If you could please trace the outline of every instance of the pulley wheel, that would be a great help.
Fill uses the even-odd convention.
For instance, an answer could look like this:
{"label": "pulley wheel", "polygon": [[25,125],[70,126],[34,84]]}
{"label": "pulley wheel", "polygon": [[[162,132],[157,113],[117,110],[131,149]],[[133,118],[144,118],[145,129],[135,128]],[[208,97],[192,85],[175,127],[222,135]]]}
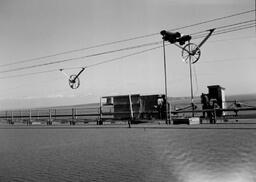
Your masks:
{"label": "pulley wheel", "polygon": [[199,59],[201,55],[201,53],[200,49],[196,44],[192,43],[188,43],[187,45],[183,47],[182,52],[182,56],[183,60],[187,63],[189,62],[189,59],[191,59],[191,63],[193,64],[197,62]]}
{"label": "pulley wheel", "polygon": [[69,79],[69,84],[72,89],[77,89],[80,85],[80,81],[78,77],[76,78],[77,75],[71,75]]}

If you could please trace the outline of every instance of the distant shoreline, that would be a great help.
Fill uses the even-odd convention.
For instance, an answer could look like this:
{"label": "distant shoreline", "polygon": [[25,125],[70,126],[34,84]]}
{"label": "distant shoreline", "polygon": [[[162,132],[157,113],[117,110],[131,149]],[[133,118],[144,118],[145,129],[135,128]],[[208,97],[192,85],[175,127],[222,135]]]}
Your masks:
{"label": "distant shoreline", "polygon": [[[19,111],[32,110],[51,109],[64,109],[71,108],[90,107],[99,107],[99,103],[97,102],[93,102],[95,103],[76,104],[68,105],[62,104],[64,105],[45,106],[32,107],[16,108],[12,108],[0,109],[0,112],[9,111]],[[243,102],[246,101],[254,102],[256,107],[256,94],[252,93],[249,94],[236,94],[226,95],[226,101],[230,102],[231,101],[235,101],[235,100]],[[182,104],[189,104],[190,102],[190,97],[188,96],[183,96],[179,97],[168,97],[168,100],[172,102],[170,103],[176,105],[179,105],[180,102],[182,102]],[[195,102],[200,102],[200,96],[195,96],[194,99]]]}

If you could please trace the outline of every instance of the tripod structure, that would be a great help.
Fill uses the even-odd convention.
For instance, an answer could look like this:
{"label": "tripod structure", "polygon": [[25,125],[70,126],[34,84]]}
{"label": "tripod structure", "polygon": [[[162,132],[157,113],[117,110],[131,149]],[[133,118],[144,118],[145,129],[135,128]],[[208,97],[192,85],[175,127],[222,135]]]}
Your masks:
{"label": "tripod structure", "polygon": [[[203,40],[197,45],[189,41],[193,38],[189,35],[183,35],[183,36],[178,32],[172,33],[174,32],[169,32],[165,30],[163,30],[159,33],[164,37],[162,37],[163,41],[164,59],[165,79],[165,86],[166,98],[167,96],[167,90],[166,71],[166,66],[165,45],[164,41],[167,41],[176,46],[182,50],[181,55],[183,59],[186,63],[189,63],[190,78],[191,94],[191,99],[192,115],[194,118],[194,110],[195,108],[193,98],[194,100],[193,92],[193,88],[192,69],[192,64],[196,63],[200,58],[201,54],[201,50],[200,49],[202,46],[208,39],[211,36],[215,29],[210,29],[209,32]],[[187,42],[188,42],[184,47],[183,45]]]}

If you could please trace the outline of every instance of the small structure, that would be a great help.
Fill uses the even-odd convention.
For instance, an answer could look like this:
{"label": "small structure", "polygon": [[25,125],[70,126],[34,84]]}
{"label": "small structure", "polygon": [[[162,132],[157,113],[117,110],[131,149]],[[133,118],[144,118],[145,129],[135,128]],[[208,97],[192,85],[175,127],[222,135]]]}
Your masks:
{"label": "small structure", "polygon": [[115,119],[122,119],[137,118],[139,114],[140,106],[140,95],[136,94],[137,95],[130,95],[114,96],[113,99],[113,103],[114,111],[113,115]]}
{"label": "small structure", "polygon": [[200,124],[200,118],[198,117],[192,117],[190,118],[177,118],[173,119],[173,124],[175,125],[184,124],[191,125],[195,125]]}
{"label": "small structure", "polygon": [[166,103],[165,95],[162,94],[158,95],[147,95],[134,94],[130,95],[125,95],[109,96],[105,96],[101,98],[101,107],[102,115],[106,114],[110,115],[110,113],[111,113],[113,117],[111,118],[120,120],[125,119],[150,119],[154,118],[157,119],[161,119],[165,118],[165,101]]}
{"label": "small structure", "polygon": [[[208,95],[209,101],[212,100],[216,100],[217,103],[220,109],[224,109],[226,108],[225,99],[225,88],[224,88],[219,85],[210,85],[212,86],[208,86]],[[216,112],[216,116],[224,116],[225,114],[225,112],[219,110]]]}

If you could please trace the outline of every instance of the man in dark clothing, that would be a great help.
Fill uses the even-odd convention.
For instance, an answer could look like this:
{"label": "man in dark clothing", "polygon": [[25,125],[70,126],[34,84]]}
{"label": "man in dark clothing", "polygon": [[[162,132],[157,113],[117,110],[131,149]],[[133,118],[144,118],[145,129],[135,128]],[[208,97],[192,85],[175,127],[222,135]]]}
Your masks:
{"label": "man in dark clothing", "polygon": [[210,109],[214,110],[210,112],[210,123],[212,124],[216,124],[216,110],[220,108],[218,104],[217,105],[217,100],[215,99],[211,99],[210,102]]}
{"label": "man in dark clothing", "polygon": [[[209,104],[210,106],[209,102],[209,99],[207,94],[202,93],[201,96],[202,110],[209,109]],[[206,111],[203,111],[203,118],[207,117],[206,116]],[[208,111],[207,113],[208,117],[209,117]]]}

